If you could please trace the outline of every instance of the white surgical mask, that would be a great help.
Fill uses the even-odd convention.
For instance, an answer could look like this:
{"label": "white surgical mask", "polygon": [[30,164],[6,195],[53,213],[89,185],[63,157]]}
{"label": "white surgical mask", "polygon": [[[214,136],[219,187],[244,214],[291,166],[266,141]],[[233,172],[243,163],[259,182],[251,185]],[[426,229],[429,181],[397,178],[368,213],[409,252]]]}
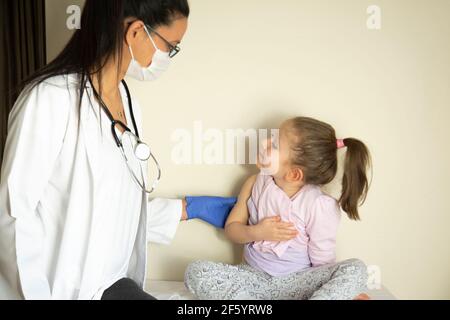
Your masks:
{"label": "white surgical mask", "polygon": [[157,79],[169,68],[170,62],[169,52],[164,52],[158,49],[154,41],[148,31],[146,27],[144,28],[152,43],[156,51],[153,56],[150,66],[146,67],[142,67],[139,62],[135,58],[131,46],[129,46],[130,54],[131,52],[132,59],[127,72],[127,76],[129,76],[137,80],[142,81],[153,81]]}

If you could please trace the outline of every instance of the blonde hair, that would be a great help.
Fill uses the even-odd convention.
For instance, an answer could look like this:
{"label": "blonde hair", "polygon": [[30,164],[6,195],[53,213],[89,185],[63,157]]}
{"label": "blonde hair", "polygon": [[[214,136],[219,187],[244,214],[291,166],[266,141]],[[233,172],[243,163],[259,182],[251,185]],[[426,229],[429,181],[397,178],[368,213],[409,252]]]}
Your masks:
{"label": "blonde hair", "polygon": [[[290,145],[293,155],[290,160],[292,164],[298,166],[303,170],[305,183],[317,185],[325,185],[331,182],[335,177],[337,173],[338,163],[337,155],[338,145],[334,128],[328,124],[311,118],[302,117],[298,117],[288,121],[287,124],[295,136],[295,139],[291,139]],[[361,220],[358,211],[358,206],[364,203],[369,187],[367,176],[367,171],[371,164],[371,159],[369,151],[365,144],[359,140],[352,138],[342,140],[347,148],[344,169],[344,175],[342,181],[342,193],[338,202],[351,220]]]}

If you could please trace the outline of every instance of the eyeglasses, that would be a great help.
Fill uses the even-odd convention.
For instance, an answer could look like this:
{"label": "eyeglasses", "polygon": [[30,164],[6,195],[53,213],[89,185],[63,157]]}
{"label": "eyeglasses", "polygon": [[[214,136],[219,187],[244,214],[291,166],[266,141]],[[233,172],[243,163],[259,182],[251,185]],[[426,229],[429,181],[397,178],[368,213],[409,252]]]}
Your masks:
{"label": "eyeglasses", "polygon": [[172,58],[180,52],[181,48],[177,45],[174,46],[151,27],[150,26],[146,24],[145,26],[149,29],[148,30],[155,34],[161,39],[165,42],[169,49],[169,57]]}

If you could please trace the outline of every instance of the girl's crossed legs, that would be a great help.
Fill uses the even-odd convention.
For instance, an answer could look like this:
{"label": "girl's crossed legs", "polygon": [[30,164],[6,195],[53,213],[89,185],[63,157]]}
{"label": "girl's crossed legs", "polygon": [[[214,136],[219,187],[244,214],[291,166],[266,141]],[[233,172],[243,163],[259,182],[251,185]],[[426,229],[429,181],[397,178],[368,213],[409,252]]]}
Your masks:
{"label": "girl's crossed legs", "polygon": [[185,285],[196,297],[202,300],[331,300],[352,300],[367,289],[366,285],[368,279],[367,268],[361,260],[351,259],[336,264],[307,269],[299,272],[282,277],[274,277],[262,271],[256,269],[245,263],[235,266],[226,264],[203,261],[197,261],[188,266],[185,276]]}

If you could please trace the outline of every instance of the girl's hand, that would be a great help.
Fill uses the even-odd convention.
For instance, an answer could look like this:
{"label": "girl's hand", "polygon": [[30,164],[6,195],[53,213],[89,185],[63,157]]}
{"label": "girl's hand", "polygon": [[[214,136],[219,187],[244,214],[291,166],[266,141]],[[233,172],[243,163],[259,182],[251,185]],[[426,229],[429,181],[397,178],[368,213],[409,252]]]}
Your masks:
{"label": "girl's hand", "polygon": [[281,217],[277,216],[278,217],[273,217],[267,218],[263,220],[258,224],[254,226],[256,235],[259,241],[274,241],[279,242],[288,241],[298,236],[299,234],[294,225],[294,224],[281,221]]}

